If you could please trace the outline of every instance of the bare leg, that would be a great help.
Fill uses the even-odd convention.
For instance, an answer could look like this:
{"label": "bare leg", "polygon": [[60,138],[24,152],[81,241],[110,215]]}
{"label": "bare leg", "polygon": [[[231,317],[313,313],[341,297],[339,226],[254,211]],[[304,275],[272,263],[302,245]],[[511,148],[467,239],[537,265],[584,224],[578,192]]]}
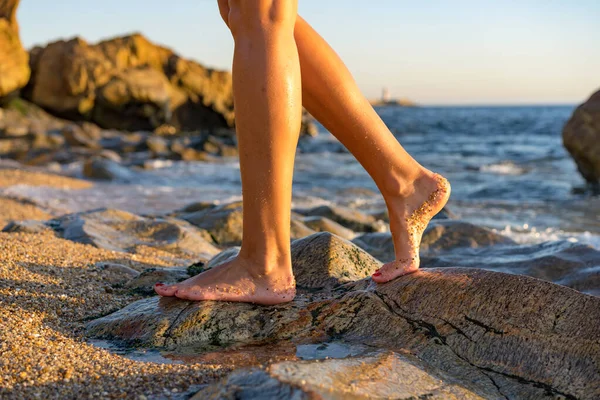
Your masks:
{"label": "bare leg", "polygon": [[192,300],[217,300],[251,302],[262,304],[275,304],[291,301],[295,294],[295,285],[291,266],[290,239],[290,215],[293,166],[301,119],[301,88],[299,58],[293,34],[297,10],[297,0],[228,0],[228,23],[235,40],[233,68],[234,95],[243,197],[243,241],[240,253],[236,259],[175,285],[156,285],[157,294]]}
{"label": "bare leg", "polygon": [[360,91],[349,71],[338,56],[307,22],[298,16],[294,33],[299,52],[302,75],[303,103],[306,109],[346,146],[372,177],[383,195],[389,212],[391,230],[395,247],[396,261],[386,264],[372,276],[376,282],[385,282],[404,274],[416,271],[419,267],[419,247],[422,234],[430,219],[442,209],[450,196],[450,185],[444,178],[424,168],[405,151]]}

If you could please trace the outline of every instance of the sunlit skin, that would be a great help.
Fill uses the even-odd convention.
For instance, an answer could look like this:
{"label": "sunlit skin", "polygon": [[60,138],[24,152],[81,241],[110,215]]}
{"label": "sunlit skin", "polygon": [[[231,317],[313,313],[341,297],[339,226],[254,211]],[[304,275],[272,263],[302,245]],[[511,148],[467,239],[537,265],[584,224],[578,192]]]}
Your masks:
{"label": "sunlit skin", "polygon": [[450,186],[447,180],[423,167],[404,150],[360,91],[349,71],[337,55],[309,24],[297,15],[297,0],[218,0],[221,15],[231,31],[234,39],[233,84],[243,197],[243,241],[239,255],[231,261],[177,284],[171,285],[156,284],[157,294],[191,300],[216,300],[249,302],[268,305],[291,301],[295,294],[295,284],[291,266],[290,235],[291,193],[294,158],[299,132],[302,105],[345,145],[372,177],[384,197],[388,209],[396,259],[373,273],[372,280],[382,283],[419,269],[418,248],[422,234],[430,219],[442,209],[450,196]]}

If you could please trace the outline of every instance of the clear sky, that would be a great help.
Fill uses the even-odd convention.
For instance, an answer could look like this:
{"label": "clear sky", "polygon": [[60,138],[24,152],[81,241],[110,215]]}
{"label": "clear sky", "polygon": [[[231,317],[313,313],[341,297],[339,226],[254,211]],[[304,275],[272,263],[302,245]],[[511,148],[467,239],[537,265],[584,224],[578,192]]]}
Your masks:
{"label": "clear sky", "polygon": [[[503,104],[526,103],[579,103],[600,87],[600,0],[431,0],[418,2],[413,0],[299,0],[300,14],[312,24],[343,58],[368,97],[380,97],[381,87],[388,86],[393,96],[409,98],[423,104]],[[77,35],[91,42],[135,31],[141,32],[154,41],[172,48],[184,56],[214,67],[230,69],[233,46],[229,33],[219,16],[216,0],[97,0],[23,0],[18,11],[22,39],[27,47]]]}

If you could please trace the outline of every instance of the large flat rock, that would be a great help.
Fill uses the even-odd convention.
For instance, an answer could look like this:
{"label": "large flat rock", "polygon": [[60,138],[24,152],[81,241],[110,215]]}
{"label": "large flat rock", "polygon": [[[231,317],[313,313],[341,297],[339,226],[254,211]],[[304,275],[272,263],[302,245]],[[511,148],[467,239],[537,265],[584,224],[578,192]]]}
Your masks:
{"label": "large flat rock", "polygon": [[[426,269],[382,285],[375,285],[369,278],[332,287],[325,287],[301,294],[291,303],[269,307],[248,304],[217,302],[191,302],[170,298],[150,298],[136,302],[115,313],[91,322],[88,326],[90,336],[135,342],[139,345],[175,349],[193,345],[197,348],[246,344],[261,344],[281,340],[326,340],[334,338],[367,344],[380,349],[403,349],[417,357],[429,367],[443,372],[453,379],[471,382],[478,391],[496,390],[499,396],[511,398],[538,398],[548,395],[591,399],[600,396],[600,323],[600,299],[538,279],[471,268],[454,268]],[[305,275],[321,274],[330,269],[326,263],[312,262],[310,268],[296,271],[300,282]]]}

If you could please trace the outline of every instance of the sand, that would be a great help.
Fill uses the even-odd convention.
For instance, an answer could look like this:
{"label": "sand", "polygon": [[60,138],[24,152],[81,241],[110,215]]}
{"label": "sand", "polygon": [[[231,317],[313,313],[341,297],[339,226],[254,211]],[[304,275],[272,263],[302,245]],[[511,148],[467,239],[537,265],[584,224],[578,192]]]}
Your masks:
{"label": "sand", "polygon": [[0,231],[9,221],[28,220],[46,220],[52,218],[53,216],[38,207],[34,205],[30,204],[7,198],[0,198]]}
{"label": "sand", "polygon": [[65,189],[84,189],[92,187],[93,183],[86,181],[63,176],[35,171],[7,168],[0,168],[0,187],[6,187],[14,185],[23,184],[34,186],[48,186]]}
{"label": "sand", "polygon": [[133,361],[85,343],[83,337],[83,327],[86,321],[119,309],[138,298],[124,290],[116,289],[109,283],[119,279],[117,274],[96,267],[94,263],[102,261],[123,264],[140,271],[147,267],[172,265],[163,257],[152,257],[150,253],[144,255],[113,252],[57,238],[51,232],[38,234],[12,233],[0,233],[0,358],[0,398],[141,398],[159,395],[169,397],[187,389],[191,385],[211,382],[229,371],[217,365],[186,365],[158,364]]}

